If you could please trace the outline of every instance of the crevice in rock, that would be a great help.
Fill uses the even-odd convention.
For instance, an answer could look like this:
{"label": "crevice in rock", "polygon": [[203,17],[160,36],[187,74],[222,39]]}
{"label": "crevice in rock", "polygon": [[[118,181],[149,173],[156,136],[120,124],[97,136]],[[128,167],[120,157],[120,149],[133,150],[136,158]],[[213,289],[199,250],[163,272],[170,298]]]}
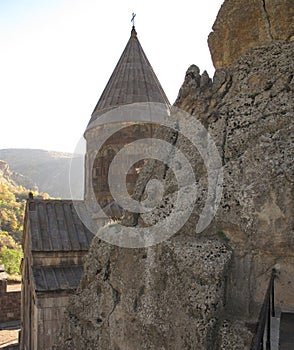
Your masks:
{"label": "crevice in rock", "polygon": [[[227,77],[223,83],[217,91],[219,92],[224,85],[224,89],[221,94],[218,98],[219,103],[218,106],[219,111],[224,103],[220,101],[224,101],[224,97],[228,94],[233,83],[233,80],[231,74],[228,79],[227,81]],[[225,149],[227,141],[228,133],[228,121],[230,117],[228,113],[225,117],[223,135],[221,147],[222,151],[221,157],[222,161],[222,166],[226,165]]]}
{"label": "crevice in rock", "polygon": [[222,153],[221,157],[222,161],[222,166],[225,166],[226,162],[225,154],[225,150],[227,139],[227,125],[229,116],[226,116],[225,119],[225,124],[223,132],[223,138],[221,147],[222,149]]}
{"label": "crevice in rock", "polygon": [[105,272],[103,280],[109,285],[112,291],[113,302],[113,306],[107,317],[107,323],[109,326],[109,321],[110,317],[113,313],[115,310],[115,309],[120,302],[120,292],[114,288],[110,281],[110,260],[108,260],[106,265]]}
{"label": "crevice in rock", "polygon": [[254,295],[253,290],[253,286],[255,278],[254,273],[254,258],[252,253],[250,256],[249,270],[248,281],[248,295],[249,297],[247,314],[250,315],[252,315],[254,308],[252,304],[252,302]]}
{"label": "crevice in rock", "polygon": [[108,283],[112,290],[113,302],[113,307],[108,315],[107,320],[109,326],[109,321],[111,316],[115,310],[117,306],[120,302],[120,292],[114,288],[112,284],[108,281]]}
{"label": "crevice in rock", "polygon": [[291,89],[291,83],[293,79],[294,75],[292,74],[290,75],[289,75],[286,85],[286,86],[285,90],[288,91],[292,90]]}
{"label": "crevice in rock", "polygon": [[108,260],[106,266],[104,275],[103,279],[104,281],[108,281],[110,276],[110,260]]}
{"label": "crevice in rock", "polygon": [[[173,147],[177,143],[179,135],[179,126],[177,121],[176,124],[173,128],[174,131],[171,134],[168,141]],[[175,150],[172,150],[168,157],[167,161],[164,165],[162,177],[162,180],[165,180],[169,169],[169,167],[167,164],[170,159],[173,159]],[[145,183],[142,191],[141,192],[139,198],[138,196],[138,201],[141,201],[147,185],[152,178],[154,173],[154,167],[149,173],[148,177],[146,177]],[[133,213],[132,216],[132,226],[137,226],[139,222],[140,214],[141,213]]]}
{"label": "crevice in rock", "polygon": [[274,38],[272,33],[270,17],[267,11],[266,6],[266,0],[262,0],[262,8],[264,12],[265,17],[267,24],[268,29],[268,33],[272,41],[274,41]]}
{"label": "crevice in rock", "polygon": [[[178,123],[177,123],[174,129],[178,131],[173,132],[171,138],[170,142],[172,146],[174,146],[176,145],[178,138],[179,134],[178,129],[179,131],[179,127]],[[164,169],[163,179],[166,179],[166,177],[169,167],[166,163]],[[174,156],[174,151],[175,153],[174,147],[172,148],[172,152],[169,156],[168,160],[172,159]]]}

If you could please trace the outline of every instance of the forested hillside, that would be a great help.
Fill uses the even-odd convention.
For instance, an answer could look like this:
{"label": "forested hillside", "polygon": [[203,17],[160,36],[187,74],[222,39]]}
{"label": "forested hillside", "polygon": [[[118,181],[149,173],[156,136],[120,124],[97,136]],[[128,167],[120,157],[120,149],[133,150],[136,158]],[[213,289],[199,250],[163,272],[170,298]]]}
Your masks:
{"label": "forested hillside", "polygon": [[[31,189],[27,189],[15,181],[15,178],[20,177],[22,175],[11,172],[7,163],[0,161],[0,264],[4,264],[6,271],[10,278],[15,279],[20,273],[19,269],[22,256],[21,246],[25,205],[28,194]],[[40,193],[33,191],[34,196],[40,196],[43,198],[50,198],[47,193],[38,194]]]}
{"label": "forested hillside", "polygon": [[41,150],[19,149],[5,149],[0,151],[0,264],[5,264],[5,269],[10,279],[16,280],[20,278],[20,264],[22,256],[22,251],[21,246],[23,227],[25,203],[29,192],[33,192],[35,197],[49,198],[48,192],[52,197],[71,198],[69,182],[69,175],[71,167],[73,167],[72,176],[72,182],[76,188],[80,188],[82,198],[83,184],[82,174],[83,170],[83,157],[64,153]]}

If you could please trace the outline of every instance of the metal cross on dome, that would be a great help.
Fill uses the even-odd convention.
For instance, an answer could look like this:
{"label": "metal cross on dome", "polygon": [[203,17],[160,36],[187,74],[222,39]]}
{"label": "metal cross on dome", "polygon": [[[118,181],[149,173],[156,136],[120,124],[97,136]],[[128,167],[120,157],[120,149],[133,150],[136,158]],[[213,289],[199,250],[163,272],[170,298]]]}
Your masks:
{"label": "metal cross on dome", "polygon": [[132,13],[132,17],[131,21],[133,24],[134,27],[135,25],[135,20],[136,14],[134,13]]}

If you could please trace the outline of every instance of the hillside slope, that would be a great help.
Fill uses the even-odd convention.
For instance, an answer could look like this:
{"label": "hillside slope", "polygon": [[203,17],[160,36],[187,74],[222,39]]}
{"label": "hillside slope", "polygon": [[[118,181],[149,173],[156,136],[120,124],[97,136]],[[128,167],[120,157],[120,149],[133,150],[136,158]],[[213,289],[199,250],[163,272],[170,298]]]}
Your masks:
{"label": "hillside slope", "polygon": [[[0,152],[0,159],[8,163],[11,170],[12,171],[22,175],[15,174],[16,178],[15,177],[16,182],[30,189],[36,190],[37,188],[41,192],[48,192],[52,197],[71,198],[71,195],[69,183],[69,174],[71,163],[75,171],[71,173],[74,174],[73,183],[75,187],[83,188],[83,184],[81,171],[83,168],[83,156],[74,156],[71,154],[51,151],[30,149],[2,149]],[[22,179],[25,183],[20,182]]]}
{"label": "hillside slope", "polygon": [[0,160],[0,264],[3,264],[9,279],[15,280],[19,281],[20,271],[20,263],[23,256],[21,246],[22,239],[25,207],[29,192],[33,191],[34,197],[48,199],[49,197],[47,193],[43,193],[39,194],[37,191],[37,186],[28,178],[18,173],[11,171],[8,164],[2,160]]}

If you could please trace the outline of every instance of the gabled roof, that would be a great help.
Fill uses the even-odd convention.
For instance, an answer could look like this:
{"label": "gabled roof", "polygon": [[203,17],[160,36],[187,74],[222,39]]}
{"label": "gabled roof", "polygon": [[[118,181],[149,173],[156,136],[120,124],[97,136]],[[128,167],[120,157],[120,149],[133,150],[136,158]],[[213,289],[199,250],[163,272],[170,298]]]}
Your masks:
{"label": "gabled roof", "polygon": [[94,235],[83,223],[77,214],[74,204],[80,207],[85,206],[84,201],[59,200],[47,200],[29,199],[27,203],[27,213],[29,225],[29,231],[31,247],[31,251],[86,251],[88,250]]}
{"label": "gabled roof", "polygon": [[78,287],[83,271],[83,266],[77,265],[71,266],[42,266],[32,267],[33,276],[35,288],[36,292],[45,292],[67,290],[74,290]]}
{"label": "gabled roof", "polygon": [[170,106],[168,99],[156,76],[150,63],[139,42],[135,28],[133,27],[130,38],[112,74],[94,110],[88,126],[89,129],[90,124],[106,111],[118,106],[139,102],[156,102],[165,104]]}

